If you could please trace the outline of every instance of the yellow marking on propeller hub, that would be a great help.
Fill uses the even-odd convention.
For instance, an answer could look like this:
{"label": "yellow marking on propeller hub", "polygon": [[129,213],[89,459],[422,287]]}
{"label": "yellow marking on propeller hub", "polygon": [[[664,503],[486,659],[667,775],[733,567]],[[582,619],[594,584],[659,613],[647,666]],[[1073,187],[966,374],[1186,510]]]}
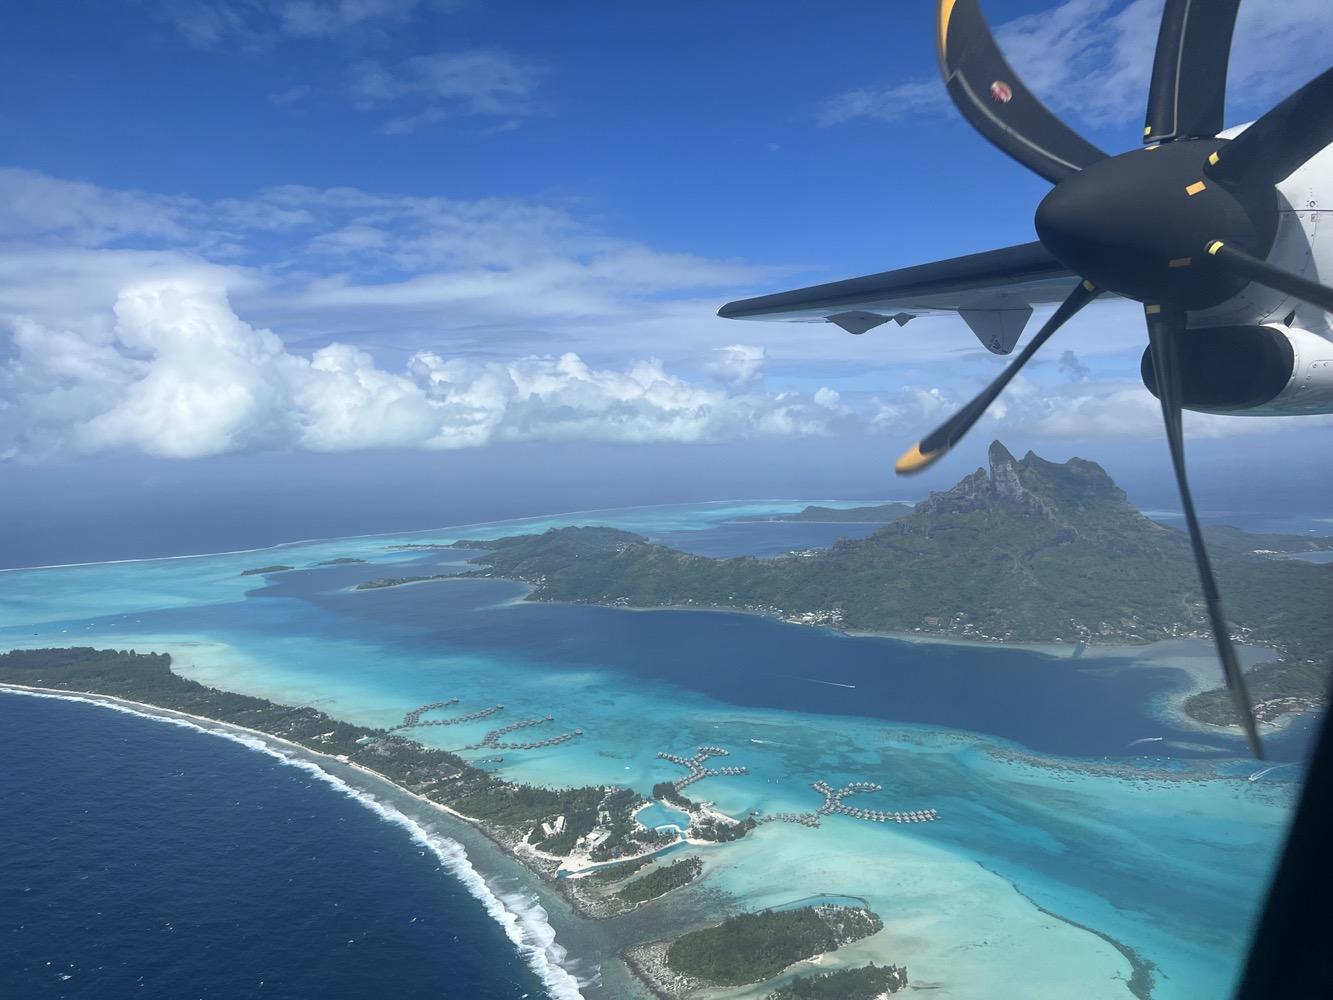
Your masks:
{"label": "yellow marking on propeller hub", "polygon": [[938,58],[942,69],[946,66],[946,44],[949,24],[952,12],[955,4],[955,0],[940,0],[938,12],[937,43]]}
{"label": "yellow marking on propeller hub", "polygon": [[897,459],[894,470],[899,474],[910,474],[922,471],[944,454],[944,450],[927,453],[923,453],[919,442]]}
{"label": "yellow marking on propeller hub", "polygon": [[1192,196],[1202,192],[1207,188],[1205,184],[1202,180],[1192,183],[1185,188],[1188,195]]}
{"label": "yellow marking on propeller hub", "polygon": [[1225,244],[1221,241],[1212,241],[1207,248],[1207,252],[1211,255],[1215,255]]}
{"label": "yellow marking on propeller hub", "polygon": [[1096,286],[1088,280],[1084,279],[1081,283],[1086,291],[1091,292],[1096,290]]}
{"label": "yellow marking on propeller hub", "polygon": [[1152,132],[1151,126],[1145,126],[1144,131],[1144,137],[1149,136]]}
{"label": "yellow marking on propeller hub", "polygon": [[1147,315],[1158,315],[1161,311],[1161,306],[1156,304],[1149,304],[1144,307]]}
{"label": "yellow marking on propeller hub", "polygon": [[1216,165],[1219,161],[1219,157],[1218,152],[1214,151],[1210,155],[1207,162],[1211,165]]}
{"label": "yellow marking on propeller hub", "polygon": [[1180,258],[1169,261],[1168,266],[1170,268],[1186,267],[1191,265],[1192,260],[1189,256],[1184,258]]}

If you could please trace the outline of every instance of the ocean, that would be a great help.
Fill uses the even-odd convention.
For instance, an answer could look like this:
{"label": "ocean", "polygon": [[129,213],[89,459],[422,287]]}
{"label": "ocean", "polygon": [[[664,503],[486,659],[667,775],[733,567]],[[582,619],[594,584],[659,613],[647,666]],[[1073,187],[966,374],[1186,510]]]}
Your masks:
{"label": "ocean", "polygon": [[[1313,719],[1268,740],[1276,769],[1260,775],[1238,738],[1190,729],[1165,710],[1186,669],[1212,657],[1205,643],[1185,642],[1083,655],[856,637],[744,614],[671,610],[645,612],[521,602],[523,588],[504,581],[455,581],[355,592],[365,578],[443,572],[462,565],[464,551],[394,548],[541,530],[566,523],[606,523],[704,554],[775,555],[874,527],[740,521],[802,505],[754,502],[625,509],[397,535],[326,540],[249,552],[0,572],[0,647],[78,645],[170,651],[178,670],[205,683],[320,709],[365,726],[395,726],[411,708],[453,696],[472,708],[504,702],[506,719],[553,716],[542,735],[582,730],[579,739],[538,751],[470,754],[506,777],[539,784],[625,783],[642,792],[681,774],[659,752],[690,756],[699,745],[723,746],[747,773],[694,786],[730,815],[809,811],[820,803],[812,782],[879,784],[866,808],[938,808],[940,822],[896,829],[828,816],[819,830],[771,822],[738,844],[706,849],[702,883],[611,926],[583,922],[475,833],[350,772],[328,776],[298,758],[85,703],[0,696],[0,716],[15,765],[0,772],[9,848],[0,862],[9,954],[0,963],[0,996],[259,996],[630,997],[637,994],[614,958],[623,945],[678,931],[725,909],[779,906],[820,892],[865,896],[889,920],[891,953],[944,996],[992,996],[977,986],[1022,973],[1029,997],[1122,996],[1135,969],[1149,978],[1155,1000],[1224,994],[1235,974],[1295,793]],[[422,739],[458,750],[490,722],[415,731]],[[290,564],[288,572],[243,576],[245,568]],[[317,566],[349,556],[370,564]]]}
{"label": "ocean", "polygon": [[0,967],[0,996],[20,998],[418,996],[505,999],[545,995],[539,978],[458,876],[467,874],[447,848],[375,812],[344,789],[241,744],[89,704],[53,699],[0,697],[0,726],[10,747],[0,779],[6,845],[0,865],[0,913],[5,914],[5,955]]}

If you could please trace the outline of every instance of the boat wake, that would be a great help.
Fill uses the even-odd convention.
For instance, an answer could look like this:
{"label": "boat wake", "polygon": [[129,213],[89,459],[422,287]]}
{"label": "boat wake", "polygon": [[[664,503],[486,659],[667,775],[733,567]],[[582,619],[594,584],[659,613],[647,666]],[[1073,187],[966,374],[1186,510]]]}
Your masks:
{"label": "boat wake", "polygon": [[799,679],[804,681],[849,689],[855,689],[856,685],[810,678],[800,677]]}

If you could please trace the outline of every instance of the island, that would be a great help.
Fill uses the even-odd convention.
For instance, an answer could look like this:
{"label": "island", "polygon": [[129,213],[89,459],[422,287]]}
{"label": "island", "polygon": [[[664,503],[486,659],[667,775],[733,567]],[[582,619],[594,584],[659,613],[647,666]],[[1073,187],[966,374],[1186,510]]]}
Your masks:
{"label": "island", "polygon": [[914,507],[910,504],[895,502],[886,504],[839,508],[834,508],[818,505],[808,505],[795,514],[775,515],[770,517],[744,516],[735,519],[740,522],[802,522],[825,523],[871,523],[882,524],[891,522],[911,512]]}
{"label": "island", "polygon": [[[882,919],[866,908],[818,904],[789,910],[739,914],[725,918],[720,924],[691,931],[667,945],[658,942],[630,950],[629,962],[639,976],[651,982],[658,996],[680,996],[702,989],[743,986],[769,981],[797,963],[834,951],[840,946],[869,936],[883,929]],[[907,983],[906,970],[891,966],[888,991],[896,991]],[[849,978],[863,973],[862,969],[843,970]],[[773,994],[781,997],[790,985]],[[788,997],[804,994],[787,992]]]}
{"label": "island", "polygon": [[[179,676],[167,654],[86,648],[17,650],[0,656],[0,683],[48,693],[87,693],[119,699],[136,708],[214,721],[321,755],[335,774],[358,768],[471,825],[567,899],[574,913],[589,920],[618,920],[605,931],[640,980],[660,997],[725,997],[738,989],[751,998],[878,997],[907,985],[904,950],[929,948],[929,938],[886,941],[869,906],[837,906],[767,898],[771,910],[730,914],[712,885],[722,856],[753,856],[788,823],[800,837],[856,824],[931,824],[947,818],[926,802],[887,802],[858,794],[885,791],[876,781],[810,777],[810,806],[789,801],[728,816],[691,787],[708,778],[710,788],[749,772],[744,744],[661,747],[650,788],[601,782],[565,788],[505,781],[488,769],[505,754],[577,741],[584,732],[538,709],[519,715],[492,696],[467,702],[445,691],[377,726],[355,725],[307,705],[289,705],[211,687]],[[483,577],[522,581],[528,600],[592,603],[624,608],[689,607],[751,611],[819,627],[987,642],[1064,641],[1075,654],[1086,644],[1205,634],[1184,535],[1144,518],[1097,465],[1077,459],[1058,465],[1029,454],[1020,461],[996,444],[989,465],[862,540],[844,539],[812,555],[773,559],[707,559],[656,545],[640,535],[594,524],[447,546],[480,551],[468,570],[385,581],[377,585]],[[1262,717],[1273,718],[1322,701],[1332,644],[1327,619],[1333,568],[1290,557],[1333,548],[1333,540],[1252,534],[1224,528],[1208,530],[1236,637],[1273,645],[1280,658],[1250,673]],[[1135,971],[1129,992],[1148,997],[1138,957],[1100,931],[1090,930],[1122,953]],[[752,964],[728,964],[725,953],[741,941]],[[819,892],[871,892],[854,884],[833,884]],[[1107,587],[1106,604],[1095,604],[1097,587]],[[412,738],[428,731],[437,747]]]}
{"label": "island", "polygon": [[[997,441],[989,449],[989,469],[979,469],[948,491],[935,493],[866,538],[839,540],[829,548],[772,559],[704,557],[654,544],[641,535],[601,526],[574,526],[492,540],[461,540],[454,546],[484,552],[470,561],[480,568],[456,574],[519,580],[530,587],[527,600],[585,603],[627,608],[700,607],[758,612],[791,622],[865,632],[992,642],[1141,644],[1162,639],[1211,636],[1186,534],[1144,516],[1098,464],[1080,458],[1054,464],[1030,453],[1019,461]],[[1248,671],[1256,714],[1266,721],[1324,703],[1333,651],[1333,566],[1289,557],[1304,552],[1333,550],[1333,539],[1261,534],[1221,526],[1204,529],[1235,640],[1273,648],[1279,657]],[[1185,709],[1198,721],[1218,725],[1235,723],[1234,709],[1224,688],[1192,697]]]}
{"label": "island", "polygon": [[864,967],[816,975],[809,977],[795,976],[788,985],[769,994],[764,1000],[879,1000],[887,994],[895,993],[908,985],[906,967],[893,966],[876,966],[872,963]]}
{"label": "island", "polygon": [[[704,776],[745,771],[704,768],[701,762],[727,751],[703,747],[693,758],[662,757],[688,766],[689,775],[654,788],[654,797],[689,809],[693,815],[686,831],[653,829],[638,821],[637,813],[652,801],[629,788],[615,786],[554,789],[507,782],[447,751],[430,748],[403,735],[417,726],[454,724],[503,711],[503,704],[453,717],[427,716],[445,710],[456,711],[454,698],[407,710],[402,725],[390,730],[353,725],[309,706],[293,706],[206,686],[173,672],[169,654],[82,647],[16,650],[0,654],[0,684],[37,692],[103,696],[140,709],[161,710],[195,720],[216,722],[293,744],[373,773],[477,828],[520,860],[530,871],[558,886],[576,911],[588,919],[606,919],[649,904],[697,880],[705,868],[697,855],[659,865],[659,853],[674,845],[733,839],[756,827],[755,819],[733,820],[682,796],[678,788]],[[657,996],[684,997],[683,982],[720,985],[765,982],[793,964],[879,931],[883,922],[869,910],[825,905],[788,912],[733,916],[714,927],[628,951],[625,962]],[[756,946],[753,960],[726,959],[727,948]],[[724,835],[695,839],[689,831],[720,827],[731,830]],[[508,731],[555,721],[550,718],[522,720],[507,727]],[[663,994],[663,976],[677,983]],[[906,969],[895,973],[905,985]]]}
{"label": "island", "polygon": [[395,578],[378,578],[362,582],[355,587],[356,590],[365,590],[380,589],[455,577],[457,574],[442,573],[430,575],[417,575]]}

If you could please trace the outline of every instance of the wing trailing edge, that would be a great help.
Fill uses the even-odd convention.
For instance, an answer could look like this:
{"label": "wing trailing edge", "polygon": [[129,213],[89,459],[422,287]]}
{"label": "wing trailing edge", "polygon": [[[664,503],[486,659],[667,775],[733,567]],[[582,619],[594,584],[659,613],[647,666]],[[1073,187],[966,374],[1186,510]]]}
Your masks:
{"label": "wing trailing edge", "polygon": [[722,318],[803,322],[829,322],[858,335],[891,320],[901,326],[916,316],[958,312],[986,347],[997,355],[1010,353],[1035,306],[1062,302],[1080,280],[1037,241],[1015,246],[727,303],[717,311]]}

